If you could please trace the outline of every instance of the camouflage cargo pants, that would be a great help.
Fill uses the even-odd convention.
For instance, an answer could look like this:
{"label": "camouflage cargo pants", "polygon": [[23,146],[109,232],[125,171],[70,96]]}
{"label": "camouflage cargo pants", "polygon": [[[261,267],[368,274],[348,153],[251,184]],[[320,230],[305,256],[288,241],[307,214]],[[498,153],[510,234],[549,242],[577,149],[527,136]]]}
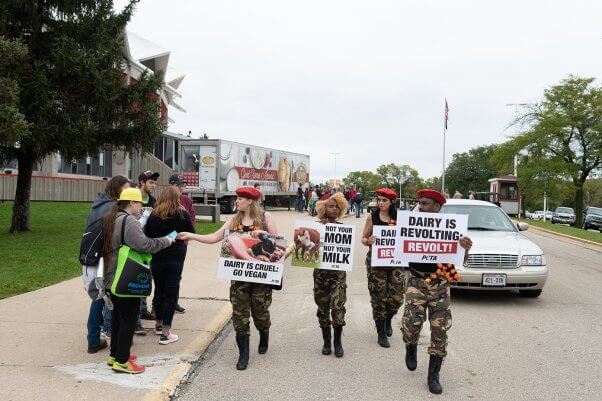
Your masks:
{"label": "camouflage cargo pants", "polygon": [[313,271],[314,283],[314,297],[317,308],[317,315],[320,327],[326,327],[332,324],[334,326],[345,326],[344,318],[346,310],[345,306],[346,298],[346,272],[317,269]]}
{"label": "camouflage cargo pants", "polygon": [[252,316],[255,327],[259,330],[268,329],[271,325],[269,309],[272,302],[272,286],[261,284],[236,281],[232,281],[230,289],[230,300],[233,309],[232,318],[234,328],[237,334],[245,335],[250,334],[250,315]]}
{"label": "camouflage cargo pants", "polygon": [[428,354],[446,357],[447,335],[447,331],[452,327],[452,316],[450,308],[450,299],[449,284],[445,281],[441,279],[435,280],[429,284],[425,284],[423,279],[412,276],[408,279],[405,297],[405,307],[402,320],[402,327],[403,339],[406,344],[417,344],[423,323],[426,319],[428,309],[428,317],[431,329],[431,344],[428,350]]}
{"label": "camouflage cargo pants", "polygon": [[370,266],[370,253],[366,259],[368,287],[370,295],[373,315],[373,320],[384,320],[395,315],[403,303],[405,280],[405,272],[400,268],[390,268],[386,267],[382,268]]}

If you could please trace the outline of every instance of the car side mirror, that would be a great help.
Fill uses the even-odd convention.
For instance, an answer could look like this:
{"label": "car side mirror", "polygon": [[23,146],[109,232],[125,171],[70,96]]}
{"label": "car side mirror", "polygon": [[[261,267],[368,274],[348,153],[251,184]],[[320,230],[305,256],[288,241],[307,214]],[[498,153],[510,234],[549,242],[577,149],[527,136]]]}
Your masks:
{"label": "car side mirror", "polygon": [[518,230],[521,231],[527,231],[529,228],[529,224],[524,222],[518,222],[517,225]]}

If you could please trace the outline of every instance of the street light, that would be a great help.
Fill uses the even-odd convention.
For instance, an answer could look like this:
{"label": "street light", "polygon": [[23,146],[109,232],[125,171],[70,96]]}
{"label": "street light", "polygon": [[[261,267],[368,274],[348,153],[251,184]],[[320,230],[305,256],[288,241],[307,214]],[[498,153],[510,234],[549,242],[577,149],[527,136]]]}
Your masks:
{"label": "street light", "polygon": [[[515,123],[514,121],[515,129],[515,137],[518,133],[517,121],[518,119],[518,110],[519,106],[522,107],[532,105],[535,103],[509,103],[505,105],[508,106],[514,106],[515,110]],[[517,169],[518,163],[518,154],[514,155],[514,176],[518,178],[518,173]],[[519,195],[518,215],[519,219],[521,217],[522,201],[521,197]],[[545,216],[545,210],[544,212],[544,218]]]}
{"label": "street light", "polygon": [[334,186],[336,189],[337,185],[337,156],[341,154],[340,152],[333,152],[330,154],[334,155]]}

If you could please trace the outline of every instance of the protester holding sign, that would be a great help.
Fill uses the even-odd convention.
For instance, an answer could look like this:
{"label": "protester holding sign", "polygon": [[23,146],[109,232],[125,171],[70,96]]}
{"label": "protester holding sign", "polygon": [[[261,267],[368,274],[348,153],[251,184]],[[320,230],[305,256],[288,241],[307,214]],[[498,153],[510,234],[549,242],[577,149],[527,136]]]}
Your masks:
{"label": "protester holding sign", "polygon": [[397,313],[403,302],[405,274],[401,267],[390,266],[384,267],[372,266],[372,246],[376,240],[373,231],[373,226],[396,226],[397,210],[393,203],[397,198],[396,192],[387,188],[381,188],[376,191],[378,209],[372,212],[370,217],[366,220],[363,233],[362,243],[370,248],[366,258],[367,277],[373,315],[378,335],[378,342],[381,347],[388,348],[390,345],[387,337],[391,337],[393,332],[392,327],[392,319]]}
{"label": "protester holding sign", "polygon": [[[269,329],[271,325],[269,307],[272,301],[272,291],[274,287],[270,285],[232,280],[230,290],[230,299],[233,310],[232,320],[236,335],[236,340],[239,350],[239,358],[236,366],[239,371],[247,368],[249,357],[250,318],[252,314],[254,324],[260,334],[258,351],[261,355],[268,351]],[[213,234],[201,235],[189,233],[180,233],[177,239],[186,240],[194,240],[207,244],[214,244],[228,237],[229,233],[255,232],[256,237],[263,231],[273,235],[277,235],[277,228],[274,219],[271,214],[262,210],[260,206],[261,194],[258,190],[252,187],[241,187],[235,191],[238,197],[236,201],[237,213],[228,219],[222,227]],[[222,249],[222,256],[227,252],[231,252],[224,242]]]}
{"label": "protester holding sign", "polygon": [[[313,273],[314,283],[314,297],[317,307],[317,315],[324,342],[322,354],[327,355],[331,354],[331,324],[334,331],[334,339],[335,357],[342,357],[344,354],[341,337],[345,323],[346,281],[346,271],[340,271],[320,269],[315,269]],[[346,212],[348,207],[348,203],[342,193],[337,193],[332,196],[326,195],[315,205],[319,220],[324,224],[329,223],[339,223],[338,220],[343,217]]]}
{"label": "protester holding sign", "polygon": [[[412,276],[408,279],[405,297],[405,307],[402,322],[403,339],[406,345],[406,367],[413,372],[417,366],[417,345],[423,323],[427,317],[427,308],[431,331],[431,344],[428,350],[430,357],[427,382],[431,392],[435,394],[442,394],[442,387],[439,381],[439,375],[443,359],[446,355],[447,337],[447,331],[452,327],[452,317],[450,309],[450,293],[448,281],[441,277],[431,280],[429,274],[437,272],[437,263],[421,263],[409,262],[409,270]],[[446,203],[446,199],[440,192],[424,189],[417,192],[419,211],[426,213],[439,213],[442,205]],[[464,235],[458,242],[467,254],[472,246],[472,241]]]}
{"label": "protester holding sign", "polygon": [[[144,367],[134,363],[135,357],[130,352],[136,321],[139,316],[140,298],[132,295],[126,296],[115,294],[113,283],[118,265],[118,255],[121,260],[120,246],[124,245],[129,247],[133,251],[151,254],[168,247],[175,239],[164,237],[155,239],[146,237],[138,220],[141,214],[143,201],[140,190],[135,188],[127,188],[122,191],[116,204],[110,212],[103,217],[103,243],[102,252],[106,267],[105,278],[105,288],[111,288],[112,293],[110,298],[113,304],[110,355],[108,363],[115,371],[135,374],[144,372]],[[150,279],[147,274],[146,280]]]}

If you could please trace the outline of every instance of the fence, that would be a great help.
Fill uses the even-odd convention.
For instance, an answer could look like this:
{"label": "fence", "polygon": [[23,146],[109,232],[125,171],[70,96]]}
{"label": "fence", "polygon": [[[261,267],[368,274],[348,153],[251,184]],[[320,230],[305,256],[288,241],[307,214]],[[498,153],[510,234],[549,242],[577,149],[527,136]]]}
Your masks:
{"label": "fence", "polygon": [[[32,176],[31,201],[55,201],[88,202],[94,200],[99,194],[104,191],[107,181],[100,179],[39,176]],[[11,174],[0,174],[0,201],[10,201],[14,200],[17,183],[17,175]]]}

